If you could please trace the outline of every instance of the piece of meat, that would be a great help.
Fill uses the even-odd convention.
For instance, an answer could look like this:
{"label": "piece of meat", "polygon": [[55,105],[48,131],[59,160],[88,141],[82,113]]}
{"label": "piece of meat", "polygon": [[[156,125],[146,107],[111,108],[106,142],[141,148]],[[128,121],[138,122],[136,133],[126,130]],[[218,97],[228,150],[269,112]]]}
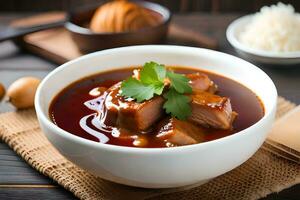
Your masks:
{"label": "piece of meat", "polygon": [[205,130],[202,128],[192,123],[187,121],[183,121],[173,118],[165,118],[160,122],[158,126],[159,128],[156,137],[164,141],[165,141],[168,146],[179,146],[193,144],[199,143],[204,141],[204,134]]}
{"label": "piece of meat", "polygon": [[214,93],[216,92],[218,88],[216,84],[212,81],[210,79],[206,74],[200,73],[195,73],[191,74],[186,74],[186,77],[190,79],[189,85],[190,84],[191,88],[192,86],[193,93],[197,93],[205,91],[210,93]]}
{"label": "piece of meat", "polygon": [[145,131],[152,125],[160,119],[164,114],[163,108],[164,98],[160,96],[156,96],[149,100],[139,103],[130,98],[125,98],[119,94],[120,86],[120,82],[110,88],[108,91],[108,94],[105,101],[104,108],[106,115],[104,123],[109,126],[116,126],[120,128],[125,128],[130,130]]}
{"label": "piece of meat", "polygon": [[228,129],[232,128],[232,123],[235,117],[236,117],[236,113],[232,111],[231,103],[229,98],[225,97],[221,97],[207,92],[203,92],[199,93],[190,95],[191,99],[191,103],[192,113],[188,120],[206,127],[211,127],[219,129]]}

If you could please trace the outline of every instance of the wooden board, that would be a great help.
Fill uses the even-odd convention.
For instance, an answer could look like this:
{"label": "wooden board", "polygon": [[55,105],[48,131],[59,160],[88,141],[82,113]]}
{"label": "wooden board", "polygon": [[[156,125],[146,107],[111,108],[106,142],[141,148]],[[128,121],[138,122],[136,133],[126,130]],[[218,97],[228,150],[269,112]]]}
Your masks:
{"label": "wooden board", "polygon": [[70,34],[66,29],[62,28],[53,29],[42,31],[26,35],[21,43],[22,47],[33,53],[43,57],[56,63],[60,64],[78,57],[82,55],[79,51],[76,45],[73,41]]}

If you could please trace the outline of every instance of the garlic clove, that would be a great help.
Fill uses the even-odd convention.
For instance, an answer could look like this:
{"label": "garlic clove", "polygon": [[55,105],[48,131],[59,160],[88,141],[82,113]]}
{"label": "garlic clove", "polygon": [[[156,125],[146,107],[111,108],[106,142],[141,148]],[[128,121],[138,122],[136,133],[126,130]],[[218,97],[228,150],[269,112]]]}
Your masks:
{"label": "garlic clove", "polygon": [[8,101],[14,106],[19,109],[23,109],[33,107],[34,105],[34,99],[37,88],[40,82],[40,79],[33,77],[24,77],[17,80],[10,85],[7,91],[7,93]]}

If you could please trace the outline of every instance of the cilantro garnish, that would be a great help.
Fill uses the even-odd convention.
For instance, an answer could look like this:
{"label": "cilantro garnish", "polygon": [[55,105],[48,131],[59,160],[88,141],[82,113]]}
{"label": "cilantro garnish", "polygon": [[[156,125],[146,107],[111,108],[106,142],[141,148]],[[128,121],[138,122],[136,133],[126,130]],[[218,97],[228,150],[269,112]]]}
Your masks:
{"label": "cilantro garnish", "polygon": [[181,94],[186,93],[191,93],[192,91],[192,89],[190,85],[189,86],[189,81],[190,81],[187,77],[182,74],[178,74],[173,72],[168,71],[167,73],[167,77],[170,79],[171,83],[171,87],[173,87],[177,92]]}
{"label": "cilantro garnish", "polygon": [[151,99],[154,96],[155,88],[154,86],[150,84],[148,85],[144,84],[140,81],[131,77],[126,80],[122,82],[121,87],[121,94],[128,97],[131,97],[137,100],[137,102],[142,102],[142,101]]}
{"label": "cilantro garnish", "polygon": [[141,82],[146,83],[144,84],[149,84],[162,83],[164,80],[166,76],[166,70],[164,65],[160,65],[154,62],[147,62],[149,63],[145,63],[141,71],[140,72],[140,78]]}
{"label": "cilantro garnish", "polygon": [[179,119],[180,120],[185,120],[191,113],[191,108],[189,104],[190,100],[191,99],[187,96],[179,93],[172,87],[170,89],[164,96],[167,100],[164,104],[163,107],[166,111],[166,113],[170,114],[173,117],[175,117]]}
{"label": "cilantro garnish", "polygon": [[163,96],[166,100],[163,107],[168,114],[181,120],[185,120],[191,113],[191,109],[189,104],[190,100],[188,96],[184,95],[192,92],[192,88],[189,84],[189,80],[186,76],[169,71],[167,71],[164,65],[158,64],[154,62],[149,62],[144,64],[144,65],[140,72],[140,80],[131,77],[123,81],[121,85],[121,95],[123,96],[130,97],[134,99],[138,102],[151,99],[155,95],[161,95],[166,87],[165,80],[168,79],[170,83],[168,89]]}

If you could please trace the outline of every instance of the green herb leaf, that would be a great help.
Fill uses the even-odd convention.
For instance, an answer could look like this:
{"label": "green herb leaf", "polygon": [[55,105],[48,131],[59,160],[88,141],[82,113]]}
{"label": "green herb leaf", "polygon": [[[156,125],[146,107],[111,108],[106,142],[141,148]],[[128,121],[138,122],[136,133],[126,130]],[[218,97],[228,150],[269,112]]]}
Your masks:
{"label": "green herb leaf", "polygon": [[171,83],[171,85],[177,92],[181,94],[188,93],[192,93],[192,89],[190,85],[189,84],[189,79],[185,76],[183,74],[179,74],[172,72],[168,71],[166,75],[170,79]]}
{"label": "green herb leaf", "polygon": [[166,76],[166,70],[164,66],[165,65],[161,65],[154,62],[147,62],[149,63],[145,63],[145,64],[140,72],[140,79],[142,83],[147,84],[156,84],[163,83],[164,79]]}
{"label": "green herb leaf", "polygon": [[123,96],[130,97],[136,99],[137,102],[142,102],[142,101],[151,99],[154,95],[159,89],[155,88],[156,87],[152,85],[148,85],[144,84],[140,81],[131,77],[122,82],[121,87],[121,95]]}
{"label": "green herb leaf", "polygon": [[158,95],[161,95],[164,89],[164,83],[163,82],[161,83],[153,84],[154,88],[154,93]]}
{"label": "green herb leaf", "polygon": [[189,104],[190,100],[190,99],[188,96],[178,93],[176,89],[172,87],[170,89],[164,96],[167,100],[164,104],[163,107],[169,115],[170,113],[172,117],[175,117],[180,120],[184,120],[188,118],[189,115],[190,117],[191,112],[191,108]]}

